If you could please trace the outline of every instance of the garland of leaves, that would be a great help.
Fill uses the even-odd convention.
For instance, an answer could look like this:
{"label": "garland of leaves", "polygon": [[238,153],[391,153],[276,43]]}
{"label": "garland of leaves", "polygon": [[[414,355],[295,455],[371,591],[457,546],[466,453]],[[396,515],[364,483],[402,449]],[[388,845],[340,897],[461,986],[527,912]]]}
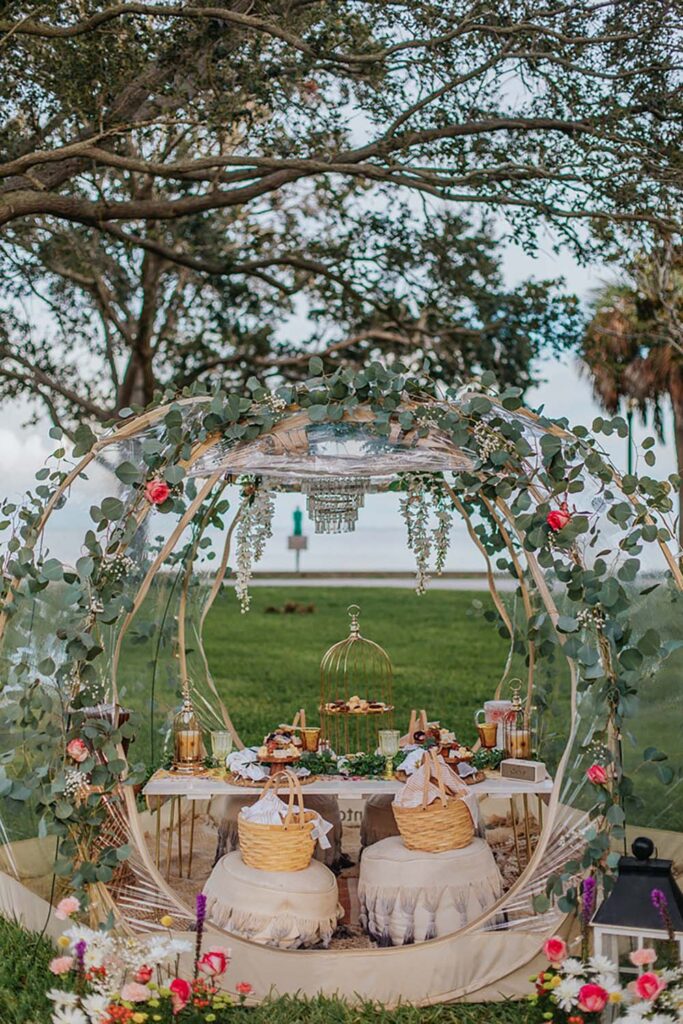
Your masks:
{"label": "garland of leaves", "polygon": [[[492,508],[506,510],[523,547],[564,586],[565,609],[556,622],[542,609],[528,623],[527,640],[543,658],[552,658],[560,651],[577,666],[582,691],[590,691],[597,709],[588,757],[597,750],[603,773],[594,773],[594,827],[587,832],[584,857],[549,879],[547,893],[536,901],[539,912],[555,897],[566,910],[577,902],[572,882],[578,869],[609,875],[617,856],[608,852],[612,839],[624,836],[625,813],[635,787],[623,770],[614,741],[636,709],[634,698],[640,678],[656,669],[675,645],[652,627],[641,630],[629,615],[630,587],[637,579],[643,546],[668,542],[677,477],[661,482],[632,474],[620,479],[588,429],[514,415],[521,408],[520,389],[509,388],[494,397],[495,380],[489,374],[466,393],[450,388],[442,399],[428,381],[419,382],[397,363],[391,369],[375,363],[358,372],[340,368],[327,377],[319,359],[310,360],[311,379],[298,386],[283,385],[271,394],[252,377],[245,396],[215,391],[187,418],[173,396],[158,396],[156,406],[169,401],[152,430],[141,436],[140,463],[122,462],[115,471],[123,490],[90,509],[93,525],[84,538],[84,553],[73,568],[43,554],[39,540],[43,517],[73,470],[61,445],[54,454],[54,463],[38,472],[38,485],[22,505],[4,501],[0,529],[8,531],[0,598],[4,617],[11,623],[26,596],[58,593],[56,603],[66,614],[52,632],[50,651],[36,666],[43,680],[30,681],[33,668],[26,655],[13,650],[10,690],[2,710],[7,722],[22,735],[21,752],[10,752],[0,770],[0,796],[40,809],[40,833],[58,836],[58,870],[82,896],[91,882],[108,882],[129,849],[106,840],[107,803],[121,800],[121,786],[133,784],[138,776],[120,755],[122,743],[134,734],[134,724],[92,717],[84,710],[98,699],[102,676],[97,667],[108,637],[130,610],[130,565],[122,562],[151,504],[162,514],[183,515],[198,492],[184,470],[199,440],[218,435],[227,443],[253,439],[269,432],[286,413],[305,409],[313,422],[335,422],[364,402],[375,416],[368,426],[381,438],[397,423],[406,432],[437,427],[455,446],[472,454],[472,467],[454,474],[451,486],[466,511],[476,510],[484,525],[477,532],[485,550],[514,572]],[[418,557],[418,584],[424,581],[433,544],[438,568],[443,562],[450,506],[441,495],[434,506],[438,521],[436,536],[427,536],[423,497],[414,478],[409,478],[402,506],[409,526],[409,541]],[[599,516],[573,509],[557,530],[549,519],[560,504],[585,491],[585,473],[599,482],[601,504],[620,539],[609,546],[623,557],[615,573],[607,552],[599,552],[587,568],[582,551],[599,547]],[[77,458],[102,447],[89,427],[80,427],[72,455]],[[643,761],[656,764],[662,783],[673,781],[664,753],[648,750]],[[625,421],[617,417],[593,423],[594,433],[626,433]],[[664,585],[674,601],[681,579],[672,561]],[[267,533],[265,505],[251,543],[257,550]],[[66,752],[76,738],[86,743],[85,757],[77,762]],[[221,524],[226,501],[206,518],[209,525]],[[192,518],[199,523],[211,505],[210,493]],[[653,463],[650,441],[643,443],[646,465]],[[439,495],[437,476],[424,491]],[[188,399],[205,394],[198,386],[187,393]],[[186,559],[189,545],[173,558]]]}

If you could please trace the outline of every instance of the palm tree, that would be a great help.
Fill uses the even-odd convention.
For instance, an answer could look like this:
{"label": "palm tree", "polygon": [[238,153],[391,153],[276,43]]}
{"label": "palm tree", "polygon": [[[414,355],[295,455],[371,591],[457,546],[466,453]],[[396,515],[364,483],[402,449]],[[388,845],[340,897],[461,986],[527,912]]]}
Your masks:
{"label": "palm tree", "polygon": [[[683,477],[683,251],[669,246],[657,254],[635,264],[627,279],[618,284],[605,285],[595,296],[591,318],[584,333],[581,355],[586,371],[591,378],[594,394],[604,409],[614,415],[624,404],[628,410],[638,409],[646,420],[650,416],[659,439],[664,439],[664,421],[667,402],[671,402],[678,476]],[[678,541],[683,549],[683,494],[678,519]]]}

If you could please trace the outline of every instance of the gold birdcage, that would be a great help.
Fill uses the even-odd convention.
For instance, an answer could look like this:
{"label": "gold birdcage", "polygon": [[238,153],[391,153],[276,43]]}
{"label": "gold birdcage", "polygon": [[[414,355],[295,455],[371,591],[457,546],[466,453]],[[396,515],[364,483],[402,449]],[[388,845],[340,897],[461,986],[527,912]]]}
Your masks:
{"label": "gold birdcage", "polygon": [[338,754],[373,751],[377,748],[379,730],[393,727],[393,675],[391,662],[385,650],[374,642],[361,636],[359,625],[360,607],[352,605],[347,609],[351,619],[349,637],[330,647],[321,660],[321,691],[320,706],[321,738]]}

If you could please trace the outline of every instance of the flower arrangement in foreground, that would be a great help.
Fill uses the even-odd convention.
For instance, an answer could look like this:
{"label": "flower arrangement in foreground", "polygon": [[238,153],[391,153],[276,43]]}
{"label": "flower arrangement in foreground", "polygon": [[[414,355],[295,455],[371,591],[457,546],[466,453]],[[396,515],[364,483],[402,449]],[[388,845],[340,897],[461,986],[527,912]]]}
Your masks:
{"label": "flower arrangement in foreground", "polygon": [[647,948],[637,950],[630,954],[631,963],[640,971],[635,980],[622,987],[619,980],[619,968],[605,956],[593,956],[583,960],[569,956],[566,943],[560,937],[552,937],[545,942],[544,951],[550,966],[533,979],[535,990],[529,1000],[541,1010],[542,1019],[552,1024],[598,1024],[607,1008],[611,1006],[616,1012],[616,1019],[624,1024],[679,1024],[683,1019],[683,969],[680,965],[670,968],[655,969],[657,955],[655,950]]}
{"label": "flower arrangement in foreground", "polygon": [[[201,1024],[213,1022],[220,1024],[228,1019],[234,1002],[230,995],[218,988],[218,981],[229,969],[230,951],[216,947],[202,951],[206,898],[200,893],[197,898],[195,954],[192,979],[184,978],[179,971],[180,956],[194,948],[190,942],[159,933],[142,941],[105,930],[95,930],[75,924],[60,939],[61,954],[51,961],[49,970],[63,981],[64,988],[52,988],[47,994],[54,1005],[51,1024]],[[241,1004],[252,991],[252,986],[245,981],[234,986]],[[78,911],[77,900],[70,898],[62,916],[70,916]],[[172,918],[165,916],[161,922],[168,929],[172,924]]]}

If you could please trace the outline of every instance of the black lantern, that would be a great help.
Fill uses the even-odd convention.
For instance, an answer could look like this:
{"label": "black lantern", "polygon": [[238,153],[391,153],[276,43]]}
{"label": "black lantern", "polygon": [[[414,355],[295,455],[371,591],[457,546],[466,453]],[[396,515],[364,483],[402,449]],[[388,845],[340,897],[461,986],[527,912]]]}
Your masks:
{"label": "black lantern", "polygon": [[598,908],[590,922],[593,930],[595,955],[604,954],[617,965],[622,955],[657,941],[667,941],[671,938],[657,903],[664,907],[679,948],[679,955],[683,955],[683,895],[672,875],[672,861],[653,857],[654,845],[648,837],[638,837],[632,844],[632,856],[623,856],[619,859],[617,880],[611,892]]}

